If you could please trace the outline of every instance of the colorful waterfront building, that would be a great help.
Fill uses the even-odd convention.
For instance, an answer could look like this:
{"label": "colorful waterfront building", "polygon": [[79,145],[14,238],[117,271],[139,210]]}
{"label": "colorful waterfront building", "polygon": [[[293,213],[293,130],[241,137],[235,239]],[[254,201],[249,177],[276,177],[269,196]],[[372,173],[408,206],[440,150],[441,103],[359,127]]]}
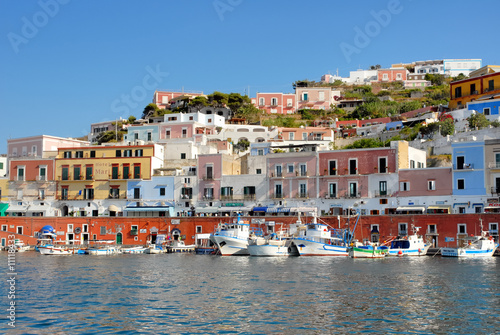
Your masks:
{"label": "colorful waterfront building", "polygon": [[458,81],[450,82],[450,94],[451,98],[449,104],[450,109],[464,108],[468,102],[470,102],[481,99],[500,97],[500,66],[496,65],[489,65],[470,73],[470,78]]}
{"label": "colorful waterfront building", "polygon": [[252,99],[252,103],[258,108],[263,111],[267,114],[293,114],[297,112],[296,94],[290,93],[265,93],[257,92],[256,98]]}
{"label": "colorful waterfront building", "polygon": [[339,103],[337,101],[341,94],[339,90],[334,90],[329,87],[297,87],[295,91],[297,102],[297,109],[324,109],[322,110],[330,109],[332,105],[336,105]]}
{"label": "colorful waterfront building", "polygon": [[55,163],[55,177],[57,184],[57,195],[55,199],[59,200],[62,216],[72,215],[95,216],[106,214],[112,216],[118,215],[124,206],[127,195],[127,181],[132,180],[149,180],[153,176],[154,170],[163,168],[164,150],[162,146],[154,144],[139,146],[99,146],[83,148],[59,148]]}

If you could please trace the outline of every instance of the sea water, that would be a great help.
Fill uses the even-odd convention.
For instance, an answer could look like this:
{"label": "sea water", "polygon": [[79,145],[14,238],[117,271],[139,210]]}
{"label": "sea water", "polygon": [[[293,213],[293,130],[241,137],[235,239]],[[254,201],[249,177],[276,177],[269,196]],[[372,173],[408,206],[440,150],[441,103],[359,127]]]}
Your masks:
{"label": "sea water", "polygon": [[[285,258],[229,257],[182,254],[94,256],[45,256],[35,252],[16,253],[15,299],[9,299],[7,252],[1,252],[0,259],[5,269],[2,273],[3,286],[1,304],[5,316],[0,333],[13,334],[358,334],[500,334],[500,258],[464,259],[433,257],[411,257],[376,259],[360,259],[325,257],[293,257]],[[9,302],[15,301],[15,328],[8,324]]]}

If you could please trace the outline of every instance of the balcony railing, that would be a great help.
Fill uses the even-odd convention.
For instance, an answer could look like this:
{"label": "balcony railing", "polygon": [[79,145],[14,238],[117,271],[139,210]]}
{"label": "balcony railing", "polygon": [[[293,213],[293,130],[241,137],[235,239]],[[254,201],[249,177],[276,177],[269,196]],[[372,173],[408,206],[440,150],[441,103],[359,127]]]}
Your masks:
{"label": "balcony railing", "polygon": [[256,199],[256,195],[254,194],[248,194],[243,196],[243,200],[254,200]]}
{"label": "balcony railing", "polygon": [[491,187],[491,194],[500,194],[500,187]]}
{"label": "balcony railing", "polygon": [[283,177],[283,173],[281,172],[272,172],[271,175],[272,178],[281,178]]}
{"label": "balcony railing", "polygon": [[494,169],[500,169],[500,162],[490,162],[488,165],[489,168]]}
{"label": "balcony railing", "polygon": [[133,229],[130,231],[130,235],[135,236],[137,236],[139,232],[137,229]]}
{"label": "balcony railing", "polygon": [[212,175],[204,175],[202,178],[203,180],[210,181],[214,180],[214,176]]}
{"label": "balcony railing", "polygon": [[47,181],[47,177],[45,176],[37,176],[36,180],[39,181],[43,181],[41,182]]}
{"label": "balcony railing", "polygon": [[456,170],[473,170],[474,168],[474,164],[472,163],[467,163],[469,164],[463,163],[462,166],[455,164],[453,165],[453,169]]}
{"label": "balcony railing", "polygon": [[223,201],[227,201],[234,200],[233,195],[221,195],[221,200]]}
{"label": "balcony railing", "polygon": [[284,194],[282,193],[273,193],[275,194],[271,194],[271,198],[274,199],[282,199],[284,198]]}
{"label": "balcony railing", "polygon": [[181,194],[180,197],[181,200],[187,200],[192,199],[192,194]]}

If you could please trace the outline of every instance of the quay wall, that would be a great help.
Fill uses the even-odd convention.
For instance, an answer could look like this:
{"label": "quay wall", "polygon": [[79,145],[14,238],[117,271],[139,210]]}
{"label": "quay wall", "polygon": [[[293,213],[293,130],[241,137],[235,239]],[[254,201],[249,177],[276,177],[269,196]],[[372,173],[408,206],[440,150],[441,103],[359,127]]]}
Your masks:
{"label": "quay wall", "polygon": [[[121,240],[122,245],[145,245],[154,232],[171,236],[175,234],[182,237],[186,244],[194,243],[196,233],[209,233],[213,232],[218,223],[224,223],[231,222],[236,217],[142,217],[138,218],[116,217],[0,217],[0,240],[5,243],[14,236],[29,245],[35,245],[37,241],[36,235],[44,226],[49,225],[56,230],[57,240],[65,240],[70,239],[82,241],[85,233],[88,240]],[[453,214],[364,216],[360,217],[355,233],[355,238],[361,241],[365,238],[371,240],[373,225],[377,225],[381,242],[398,235],[401,223],[407,225],[408,235],[412,233],[411,226],[420,227],[419,234],[434,240],[434,247],[455,246],[458,239],[459,224],[465,225],[467,234],[479,235],[481,222],[484,230],[489,230],[491,223],[496,224],[497,230],[500,222],[500,214],[481,214]],[[273,227],[276,231],[281,227],[297,221],[297,217],[289,216],[256,216],[241,218],[249,221],[254,227],[261,226],[265,232],[268,227]],[[348,217],[331,216],[324,216],[319,219],[334,228],[347,228]],[[311,222],[312,217],[302,217],[302,223]],[[353,227],[356,217],[351,217],[349,225]],[[454,242],[445,242],[445,238],[453,238]],[[138,230],[132,230],[133,226],[137,226]]]}

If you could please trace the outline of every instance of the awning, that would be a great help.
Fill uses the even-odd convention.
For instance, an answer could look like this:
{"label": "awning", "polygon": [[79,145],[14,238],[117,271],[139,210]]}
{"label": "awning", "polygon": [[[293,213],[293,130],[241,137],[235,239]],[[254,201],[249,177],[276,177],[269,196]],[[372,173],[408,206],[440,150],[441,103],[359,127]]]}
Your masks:
{"label": "awning", "polygon": [[447,210],[449,214],[451,211],[451,206],[437,205],[433,205],[435,206],[428,206],[427,208],[428,212],[430,210]]}
{"label": "awning", "polygon": [[198,213],[218,213],[219,209],[220,208],[214,207],[196,207],[195,210]]}
{"label": "awning", "polygon": [[460,206],[467,206],[470,204],[468,203],[455,203],[454,202],[453,207]]}
{"label": "awning", "polygon": [[32,206],[28,206],[27,209],[28,212],[43,212],[47,211],[49,206],[35,205],[30,205]]}
{"label": "awning", "polygon": [[118,212],[120,211],[119,207],[118,207],[115,205],[110,205],[108,208],[109,211],[112,212]]}
{"label": "awning", "polygon": [[5,203],[0,203],[0,216],[5,216],[5,212],[7,209],[9,205]]}
{"label": "awning", "polygon": [[497,212],[495,211],[500,210],[500,207],[496,206],[488,206],[484,208],[484,211],[493,211]]}
{"label": "awning", "polygon": [[421,206],[401,206],[403,207],[398,207],[397,206],[396,211],[408,211],[419,212],[423,212],[425,211],[425,207]]}
{"label": "awning", "polygon": [[224,207],[220,207],[219,210],[221,212],[241,211],[251,211],[252,209],[252,207],[243,207],[245,206],[240,207],[226,206],[222,206]]}
{"label": "awning", "polygon": [[268,213],[288,213],[290,212],[290,208],[280,207],[268,207],[266,211]]}
{"label": "awning", "polygon": [[268,207],[253,207],[253,212],[266,212],[268,208]]}
{"label": "awning", "polygon": [[484,207],[484,204],[482,203],[473,203],[472,206],[474,207],[475,206],[479,206]]}
{"label": "awning", "polygon": [[148,207],[142,206],[144,207],[127,207],[124,209],[125,211],[144,212],[159,211],[157,212],[169,211],[169,208],[171,207],[156,207],[152,206]]}
{"label": "awning", "polygon": [[7,208],[6,212],[26,212],[27,206],[21,205],[12,205]]}

